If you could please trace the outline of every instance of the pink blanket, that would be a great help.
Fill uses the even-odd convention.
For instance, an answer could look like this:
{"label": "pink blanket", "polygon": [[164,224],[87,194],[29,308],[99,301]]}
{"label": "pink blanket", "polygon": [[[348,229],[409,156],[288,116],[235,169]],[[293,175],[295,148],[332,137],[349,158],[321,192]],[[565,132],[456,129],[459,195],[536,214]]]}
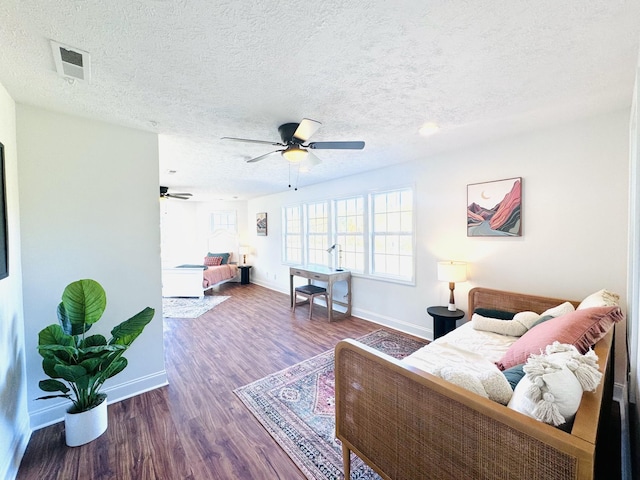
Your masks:
{"label": "pink blanket", "polygon": [[224,265],[214,266],[210,266],[205,270],[203,272],[203,288],[205,288],[230,279],[235,277],[238,269],[236,264],[226,264]]}

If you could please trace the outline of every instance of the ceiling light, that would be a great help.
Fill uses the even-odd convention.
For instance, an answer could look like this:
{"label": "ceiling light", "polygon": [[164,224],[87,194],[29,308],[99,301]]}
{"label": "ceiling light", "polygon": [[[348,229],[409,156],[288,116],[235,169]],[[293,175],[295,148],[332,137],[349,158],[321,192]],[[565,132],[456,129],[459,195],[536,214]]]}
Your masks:
{"label": "ceiling light", "polygon": [[435,122],[426,122],[419,130],[420,135],[425,136],[429,136],[434,134],[438,132],[440,128]]}
{"label": "ceiling light", "polygon": [[282,156],[291,163],[298,163],[305,159],[307,155],[308,151],[297,146],[291,146],[282,152]]}

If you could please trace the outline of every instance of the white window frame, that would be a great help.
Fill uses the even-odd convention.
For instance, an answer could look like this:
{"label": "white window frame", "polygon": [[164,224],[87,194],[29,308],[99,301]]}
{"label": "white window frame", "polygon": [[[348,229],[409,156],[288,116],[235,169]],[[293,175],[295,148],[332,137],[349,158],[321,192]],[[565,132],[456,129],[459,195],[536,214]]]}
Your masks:
{"label": "white window frame", "polygon": [[[333,200],[332,204],[333,236],[332,244],[338,245],[339,251],[334,250],[330,264],[333,268],[341,267],[354,273],[365,274],[367,267],[367,252],[368,248],[366,239],[367,225],[367,199],[365,195],[352,196]],[[354,214],[349,212],[348,202],[355,202],[358,211]],[[344,216],[340,211],[345,208]],[[340,252],[341,251],[342,261],[340,265]],[[352,229],[355,221],[355,230]],[[358,201],[361,205],[357,205]]]}
{"label": "white window frame", "polygon": [[330,202],[326,200],[321,201],[305,203],[305,236],[306,246],[305,251],[307,263],[318,265],[328,265],[328,259],[329,255],[327,251],[329,247],[331,216]]}
{"label": "white window frame", "polygon": [[210,212],[210,233],[213,233],[217,230],[227,230],[232,232],[237,233],[237,212],[232,210],[218,210]]}
{"label": "white window frame", "polygon": [[[302,205],[291,205],[283,207],[282,212],[283,235],[282,254],[283,263],[294,265],[305,264],[305,235],[303,225],[303,210]],[[299,251],[299,257],[294,253]]]}
{"label": "white window frame", "polygon": [[[402,283],[415,284],[415,230],[415,195],[413,187],[403,187],[387,190],[369,193],[369,275],[373,277]],[[385,205],[383,209],[378,209],[376,199],[386,195]],[[394,195],[400,195],[400,205],[396,208],[390,204]],[[411,195],[408,208],[401,198],[406,194]]]}

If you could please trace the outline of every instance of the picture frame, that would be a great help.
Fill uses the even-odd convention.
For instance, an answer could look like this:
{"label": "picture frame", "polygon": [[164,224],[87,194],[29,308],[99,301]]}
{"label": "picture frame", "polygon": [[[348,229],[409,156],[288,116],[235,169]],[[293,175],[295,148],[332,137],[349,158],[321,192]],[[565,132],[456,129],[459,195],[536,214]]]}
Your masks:
{"label": "picture frame", "polygon": [[9,272],[8,257],[8,232],[7,217],[6,194],[5,168],[4,153],[4,145],[0,142],[0,280],[8,277]]}
{"label": "picture frame", "polygon": [[257,235],[260,236],[267,236],[267,213],[265,212],[260,212],[262,213],[257,213],[256,217]]}
{"label": "picture frame", "polygon": [[522,237],[522,177],[515,177],[506,179],[472,184],[467,185],[467,237]]}

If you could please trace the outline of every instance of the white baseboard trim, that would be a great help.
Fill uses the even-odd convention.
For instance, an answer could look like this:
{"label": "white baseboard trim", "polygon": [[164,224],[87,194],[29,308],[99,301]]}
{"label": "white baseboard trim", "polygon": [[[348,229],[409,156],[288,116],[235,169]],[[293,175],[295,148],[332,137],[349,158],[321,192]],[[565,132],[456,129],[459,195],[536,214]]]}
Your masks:
{"label": "white baseboard trim", "polygon": [[370,311],[362,309],[352,309],[352,315],[377,324],[391,328],[422,338],[433,340],[433,329],[417,325],[391,317],[380,315]]}
{"label": "white baseboard trim", "polygon": [[[112,404],[148,391],[168,385],[168,380],[166,370],[158,372],[110,387],[102,391],[108,395],[108,404]],[[32,430],[37,430],[64,420],[64,416],[69,405],[69,401],[63,401],[50,406],[30,411],[30,423]]]}
{"label": "white baseboard trim", "polygon": [[[377,314],[374,312],[363,309],[353,308],[351,314],[356,317],[384,326],[397,330],[422,338],[433,340],[433,329],[424,327],[403,321],[398,319]],[[289,290],[284,290],[273,284],[264,282],[259,280],[251,282],[268,289],[289,295]]]}
{"label": "white baseboard trim", "polygon": [[4,478],[8,480],[14,480],[17,476],[19,467],[31,436],[31,431],[29,427],[29,419],[25,416],[22,422],[14,432],[14,435],[9,450],[3,453],[4,458],[0,458],[0,478]]}

